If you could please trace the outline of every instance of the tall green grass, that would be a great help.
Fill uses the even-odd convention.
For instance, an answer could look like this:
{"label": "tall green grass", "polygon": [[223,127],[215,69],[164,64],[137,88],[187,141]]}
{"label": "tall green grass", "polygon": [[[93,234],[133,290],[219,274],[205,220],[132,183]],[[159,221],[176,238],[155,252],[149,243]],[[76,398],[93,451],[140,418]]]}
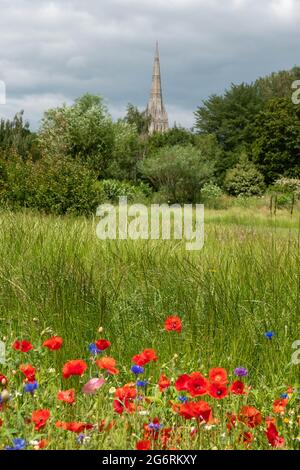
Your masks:
{"label": "tall green grass", "polygon": [[[261,392],[257,397],[257,403],[263,408],[285,390],[288,384],[296,384],[299,379],[299,367],[291,363],[293,341],[300,339],[300,259],[299,214],[279,216],[276,221],[268,216],[233,210],[224,213],[208,211],[205,230],[205,246],[200,252],[187,252],[183,241],[99,241],[96,236],[96,220],[63,218],[25,213],[0,213],[0,337],[6,337],[7,344],[17,338],[29,339],[36,345],[52,334],[62,335],[66,343],[59,354],[44,354],[43,366],[59,371],[64,361],[77,358],[88,359],[88,343],[101,336],[110,340],[112,344],[109,354],[117,359],[124,377],[132,378],[129,373],[131,357],[143,349],[152,347],[158,351],[159,363],[149,367],[154,382],[162,370],[172,373],[170,359],[177,353],[176,371],[206,370],[215,366],[222,366],[232,371],[234,367],[243,366],[248,368],[252,386]],[[172,314],[181,316],[183,323],[183,334],[170,337],[163,329],[164,319]],[[263,336],[268,329],[275,332],[274,340],[269,341]],[[119,445],[124,446],[124,438],[119,434]],[[98,410],[101,416],[101,403],[97,402]],[[98,328],[103,327],[105,332],[98,334]],[[96,446],[110,446],[107,442]]]}

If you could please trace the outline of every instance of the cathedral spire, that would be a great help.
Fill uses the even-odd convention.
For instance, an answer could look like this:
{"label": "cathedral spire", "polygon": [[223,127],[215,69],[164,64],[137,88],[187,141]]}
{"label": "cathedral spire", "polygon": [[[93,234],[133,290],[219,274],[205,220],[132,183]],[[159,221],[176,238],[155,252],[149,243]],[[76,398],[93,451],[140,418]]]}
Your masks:
{"label": "cathedral spire", "polygon": [[161,80],[160,63],[158,41],[157,41],[153,68],[152,83],[150,97],[147,108],[146,113],[151,119],[149,127],[149,133],[151,134],[155,132],[165,132],[168,128],[168,116],[163,103],[162,91]]}

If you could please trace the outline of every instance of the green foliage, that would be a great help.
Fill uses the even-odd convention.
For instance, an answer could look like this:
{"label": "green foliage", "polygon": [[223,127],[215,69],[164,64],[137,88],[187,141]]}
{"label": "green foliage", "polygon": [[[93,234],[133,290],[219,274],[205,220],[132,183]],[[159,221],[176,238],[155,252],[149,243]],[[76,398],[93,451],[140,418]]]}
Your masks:
{"label": "green foliage", "polygon": [[227,151],[231,151],[242,145],[251,144],[253,139],[253,121],[263,106],[263,100],[256,85],[248,85],[244,83],[240,85],[232,85],[229,91],[228,89],[223,96],[212,95],[208,100],[204,101],[203,106],[199,107],[195,113],[196,120],[195,129],[201,134],[214,134],[222,148]]}
{"label": "green foliage", "polygon": [[147,144],[148,149],[148,153],[153,153],[154,151],[163,147],[168,147],[177,145],[186,146],[184,145],[194,144],[195,140],[195,135],[186,129],[179,127],[174,127],[163,133],[157,132],[149,136]]}
{"label": "green foliage", "polygon": [[258,171],[253,163],[249,161],[246,155],[242,155],[240,161],[237,166],[227,172],[225,179],[224,186],[228,193],[234,196],[245,196],[247,197],[256,195],[260,195],[264,192],[265,188],[264,179],[262,174]]}
{"label": "green foliage", "polygon": [[151,190],[145,183],[141,183],[138,185],[134,185],[128,182],[124,181],[111,180],[107,179],[109,180],[104,180],[98,183],[98,186],[101,190],[104,196],[104,199],[113,202],[118,202],[120,197],[126,196],[130,202],[139,198],[145,198],[151,194]]}
{"label": "green foliage", "polygon": [[213,177],[214,169],[213,163],[208,160],[205,154],[191,145],[186,146],[182,146],[164,147],[151,156],[147,158],[141,163],[140,168],[142,173],[151,183],[157,191],[163,191],[167,196],[170,202],[187,202],[196,200],[203,185]]}
{"label": "green foliage", "polygon": [[113,124],[101,97],[90,95],[85,95],[80,98],[71,106],[65,105],[61,107],[48,110],[44,116],[39,134],[39,140],[42,151],[44,155],[55,157],[59,155],[61,157],[68,157],[80,160],[99,175],[107,168],[113,151],[114,140]]}
{"label": "green foliage", "polygon": [[0,119],[0,153],[9,155],[12,152],[16,152],[24,159],[31,158],[35,160],[39,158],[40,155],[35,134],[30,131],[28,122],[23,120],[23,111],[16,114],[12,120],[8,120]]}
{"label": "green foliage", "polygon": [[276,192],[280,192],[282,193],[295,195],[298,198],[300,198],[300,179],[284,178],[284,177],[277,180],[272,187],[272,189]]}
{"label": "green foliage", "polygon": [[255,122],[255,140],[253,144],[253,159],[265,177],[267,184],[272,183],[282,175],[294,177],[300,177],[300,107],[293,104],[290,100],[284,99],[274,99],[267,105],[266,109],[259,114]]}
{"label": "green foliage", "polygon": [[206,183],[203,187],[200,192],[200,198],[201,202],[205,204],[208,208],[217,208],[220,206],[221,200],[223,193],[222,189],[217,185],[213,183]]}
{"label": "green foliage", "polygon": [[255,83],[259,89],[261,95],[264,101],[269,101],[275,98],[285,98],[290,99],[291,97],[292,83],[297,80],[299,80],[300,74],[300,67],[295,67],[290,70],[286,71],[280,71],[258,79]]}
{"label": "green foliage", "polygon": [[7,205],[13,208],[28,207],[37,209],[49,213],[54,213],[59,215],[72,213],[77,215],[94,213],[97,207],[102,201],[103,196],[96,186],[97,181],[93,173],[81,164],[66,157],[58,157],[54,159],[50,157],[45,157],[34,163],[31,161],[24,162],[18,156],[6,162],[7,182],[7,187],[1,199],[2,205]]}
{"label": "green foliage", "polygon": [[125,122],[126,122],[131,125],[136,127],[136,129],[139,135],[144,135],[148,134],[148,129],[151,121],[151,117],[147,116],[145,112],[140,112],[137,107],[129,103],[127,106],[127,112],[125,118]]}

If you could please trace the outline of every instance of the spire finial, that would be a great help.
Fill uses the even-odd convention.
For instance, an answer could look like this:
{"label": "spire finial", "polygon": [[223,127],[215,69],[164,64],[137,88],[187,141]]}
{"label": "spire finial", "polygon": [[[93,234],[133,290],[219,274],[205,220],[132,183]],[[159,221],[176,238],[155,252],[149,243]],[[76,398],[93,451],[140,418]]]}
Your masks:
{"label": "spire finial", "polygon": [[156,57],[159,57],[159,43],[157,39],[156,44]]}

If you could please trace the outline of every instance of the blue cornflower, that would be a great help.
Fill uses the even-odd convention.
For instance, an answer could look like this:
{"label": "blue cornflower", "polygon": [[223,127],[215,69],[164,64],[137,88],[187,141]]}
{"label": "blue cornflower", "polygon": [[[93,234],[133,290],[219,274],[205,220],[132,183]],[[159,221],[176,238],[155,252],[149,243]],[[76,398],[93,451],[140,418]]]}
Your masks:
{"label": "blue cornflower", "polygon": [[89,346],[89,351],[92,355],[96,355],[102,352],[100,349],[98,349],[95,343],[91,343]]}
{"label": "blue cornflower", "polygon": [[280,397],[282,399],[288,399],[289,397],[287,393],[283,394],[281,394]]}
{"label": "blue cornflower", "polygon": [[271,331],[267,331],[264,335],[267,339],[272,340],[272,339],[275,335],[275,333]]}
{"label": "blue cornflower", "polygon": [[6,450],[21,450],[25,449],[26,445],[26,441],[24,439],[18,438],[14,438],[13,441],[13,447],[6,446],[5,449]]}
{"label": "blue cornflower", "polygon": [[158,431],[162,428],[163,428],[163,425],[158,423],[150,423],[148,426],[149,428],[153,430]]}
{"label": "blue cornflower", "polygon": [[136,384],[137,387],[146,387],[148,385],[148,381],[137,381]]}
{"label": "blue cornflower", "polygon": [[234,370],[234,374],[239,377],[244,377],[248,376],[248,370],[242,367],[239,367]]}
{"label": "blue cornflower", "polygon": [[37,381],[34,382],[25,384],[24,387],[24,391],[29,393],[33,393],[34,391],[38,389],[38,385]]}
{"label": "blue cornflower", "polygon": [[179,394],[178,399],[179,401],[183,403],[189,402],[188,401],[188,397],[180,395]]}
{"label": "blue cornflower", "polygon": [[131,368],[131,372],[137,375],[145,373],[144,372],[144,368],[140,366],[136,365],[133,365]]}
{"label": "blue cornflower", "polygon": [[76,439],[77,443],[79,444],[83,443],[84,440],[86,436],[83,434],[79,434]]}

